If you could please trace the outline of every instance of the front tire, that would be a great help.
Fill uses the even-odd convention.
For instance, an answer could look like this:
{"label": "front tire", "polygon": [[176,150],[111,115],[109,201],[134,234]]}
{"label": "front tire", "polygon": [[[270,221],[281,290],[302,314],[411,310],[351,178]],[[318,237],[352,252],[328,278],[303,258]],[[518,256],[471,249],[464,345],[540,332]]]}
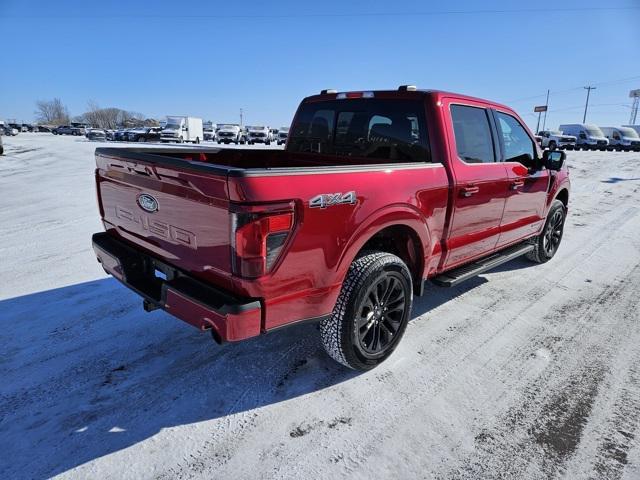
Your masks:
{"label": "front tire", "polygon": [[553,258],[559,247],[562,239],[566,214],[566,210],[564,204],[558,200],[554,200],[548,213],[544,228],[540,235],[531,239],[534,245],[534,249],[526,255],[528,259],[536,263],[545,263]]}
{"label": "front tire", "polygon": [[371,252],[358,258],[351,264],[332,314],[320,323],[320,332],[323,345],[328,354],[339,363],[356,370],[369,370],[386,360],[393,352],[401,340],[411,315],[413,295],[411,275],[405,263],[397,256],[384,252]]}

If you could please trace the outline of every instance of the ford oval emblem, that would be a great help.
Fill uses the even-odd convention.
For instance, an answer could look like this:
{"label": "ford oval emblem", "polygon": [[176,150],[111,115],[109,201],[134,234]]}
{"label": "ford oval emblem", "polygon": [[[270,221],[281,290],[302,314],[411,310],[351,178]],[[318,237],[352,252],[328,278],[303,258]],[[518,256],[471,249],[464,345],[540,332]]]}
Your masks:
{"label": "ford oval emblem", "polygon": [[148,194],[142,194],[138,196],[137,201],[138,205],[144,210],[151,213],[158,210],[158,203],[156,199],[152,196]]}

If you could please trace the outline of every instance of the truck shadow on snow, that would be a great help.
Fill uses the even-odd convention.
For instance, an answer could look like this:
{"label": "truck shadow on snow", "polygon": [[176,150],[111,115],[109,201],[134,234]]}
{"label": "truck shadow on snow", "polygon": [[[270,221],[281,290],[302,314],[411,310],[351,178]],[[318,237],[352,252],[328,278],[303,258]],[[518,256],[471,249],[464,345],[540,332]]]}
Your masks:
{"label": "truck shadow on snow", "polygon": [[[201,334],[163,312],[143,313],[139,298],[112,279],[103,279],[0,301],[0,374],[2,379],[0,413],[0,449],[3,453],[0,468],[3,478],[47,478],[136,444],[174,426],[191,425],[195,428],[206,428],[210,455],[215,455],[216,435],[222,427],[216,423],[202,427],[202,422],[223,419],[231,424],[236,416],[258,408],[322,390],[357,377],[358,373],[344,369],[328,358],[322,349],[316,324],[294,326],[237,344],[216,345],[207,334]],[[451,289],[430,287],[425,296],[416,299],[413,312],[414,319],[486,282],[482,276]],[[511,262],[513,268],[522,268],[521,264]],[[157,448],[171,448],[160,442]]]}

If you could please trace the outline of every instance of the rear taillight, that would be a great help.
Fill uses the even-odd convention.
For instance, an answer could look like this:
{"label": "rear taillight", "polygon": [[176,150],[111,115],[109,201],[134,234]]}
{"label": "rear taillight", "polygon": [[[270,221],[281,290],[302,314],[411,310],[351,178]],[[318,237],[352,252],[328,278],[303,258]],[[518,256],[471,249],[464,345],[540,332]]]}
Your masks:
{"label": "rear taillight", "polygon": [[273,267],[277,261],[288,238],[293,228],[294,222],[294,214],[292,210],[283,212],[262,211],[232,212],[232,242],[234,274],[248,278],[255,278],[267,274]]}

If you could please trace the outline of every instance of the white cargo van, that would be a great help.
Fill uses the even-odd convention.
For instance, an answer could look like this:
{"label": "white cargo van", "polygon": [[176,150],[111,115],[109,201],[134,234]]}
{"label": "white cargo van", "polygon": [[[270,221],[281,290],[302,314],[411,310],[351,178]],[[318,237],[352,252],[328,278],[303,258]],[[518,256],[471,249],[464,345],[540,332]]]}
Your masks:
{"label": "white cargo van", "polygon": [[567,124],[565,125],[560,125],[559,130],[563,132],[563,134],[577,137],[576,138],[576,149],[595,150],[605,150],[608,148],[609,142],[602,131],[596,125],[586,124]]}
{"label": "white cargo van", "polygon": [[166,124],[161,132],[160,142],[172,142],[181,143],[186,142],[199,143],[203,138],[203,123],[201,118],[182,116],[167,116]]}
{"label": "white cargo van", "polygon": [[640,137],[640,125],[623,125],[623,127],[625,127],[633,129]]}
{"label": "white cargo van", "polygon": [[623,150],[627,151],[634,150],[640,150],[640,137],[634,128],[627,127],[601,127],[601,129],[609,141],[609,146],[616,150]]}

